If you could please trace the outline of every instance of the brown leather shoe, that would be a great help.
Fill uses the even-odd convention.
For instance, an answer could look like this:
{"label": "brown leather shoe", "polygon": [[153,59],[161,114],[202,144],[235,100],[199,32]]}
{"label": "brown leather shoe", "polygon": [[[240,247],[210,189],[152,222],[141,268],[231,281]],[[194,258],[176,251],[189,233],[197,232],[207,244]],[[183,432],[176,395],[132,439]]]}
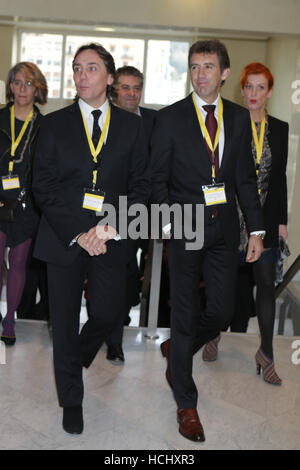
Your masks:
{"label": "brown leather shoe", "polygon": [[170,339],[169,339],[161,343],[160,347],[162,355],[166,358],[167,362],[166,377],[166,379],[168,383],[172,390],[171,376],[170,373]]}
{"label": "brown leather shoe", "polygon": [[202,425],[199,418],[197,411],[194,407],[190,409],[178,409],[177,414],[177,420],[179,424],[179,433],[188,439],[195,441],[205,442],[205,437]]}

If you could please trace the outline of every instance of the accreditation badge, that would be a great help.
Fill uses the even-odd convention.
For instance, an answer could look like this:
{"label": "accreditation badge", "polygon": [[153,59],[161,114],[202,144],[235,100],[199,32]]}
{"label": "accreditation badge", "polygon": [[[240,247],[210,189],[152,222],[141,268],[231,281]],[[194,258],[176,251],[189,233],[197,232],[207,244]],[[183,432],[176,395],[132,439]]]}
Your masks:
{"label": "accreditation badge", "polygon": [[202,188],[204,195],[205,201],[205,205],[208,206],[222,204],[226,204],[227,202],[225,190],[225,184],[223,183],[214,183],[216,184],[202,186]]}
{"label": "accreditation badge", "polygon": [[5,176],[1,177],[3,190],[18,189],[20,188],[20,183],[19,176],[17,175],[7,175],[9,176]]}
{"label": "accreditation badge", "polygon": [[85,210],[96,212],[101,212],[105,197],[105,192],[102,191],[97,189],[85,188],[84,191],[83,201],[82,208]]}

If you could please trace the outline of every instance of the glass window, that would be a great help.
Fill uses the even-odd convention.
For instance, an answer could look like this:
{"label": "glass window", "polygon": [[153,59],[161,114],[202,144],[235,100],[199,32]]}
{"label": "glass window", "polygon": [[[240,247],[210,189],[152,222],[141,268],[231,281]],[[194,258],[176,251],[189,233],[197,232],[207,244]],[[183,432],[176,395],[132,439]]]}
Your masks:
{"label": "glass window", "polygon": [[60,96],[61,73],[62,48],[63,42],[63,35],[51,34],[44,34],[23,32],[21,36],[21,54],[20,61],[29,61],[35,63],[41,70],[47,79],[48,89],[48,98],[56,98]]}
{"label": "glass window", "polygon": [[68,35],[66,39],[65,66],[63,97],[67,99],[74,97],[76,93],[72,78],[73,77],[72,66],[72,62],[76,51],[81,45],[90,43],[91,42],[96,42],[101,44],[105,49],[111,53],[115,61],[116,68],[126,65],[132,65],[142,71],[143,71],[144,50],[144,40],[123,38],[114,38],[106,37],[102,38],[98,37],[74,36],[70,36]]}
{"label": "glass window", "polygon": [[145,94],[145,104],[161,104],[166,105],[171,104],[185,97],[186,92],[187,69],[189,42],[179,42],[164,40],[149,40],[148,45]]}

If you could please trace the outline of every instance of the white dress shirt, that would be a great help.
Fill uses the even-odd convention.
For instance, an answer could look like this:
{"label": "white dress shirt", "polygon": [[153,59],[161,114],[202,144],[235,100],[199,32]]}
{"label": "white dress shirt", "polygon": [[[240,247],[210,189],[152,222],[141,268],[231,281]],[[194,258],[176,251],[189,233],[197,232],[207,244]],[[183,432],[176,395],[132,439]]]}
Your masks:
{"label": "white dress shirt", "polygon": [[[221,166],[222,159],[224,150],[225,139],[225,135],[223,118],[222,118],[220,134],[219,139],[219,166]],[[203,106],[207,105],[209,103],[207,103],[201,99],[195,91],[194,90],[193,95],[193,96],[195,100],[202,117],[205,123],[206,115],[207,117],[207,113],[203,108]],[[212,103],[211,104],[216,106],[214,113],[217,123],[218,121],[219,104],[220,98],[220,94],[218,94],[217,99]]]}
{"label": "white dress shirt", "polygon": [[[105,102],[101,107],[97,108],[94,108],[88,104],[83,100],[79,97],[78,103],[79,105],[86,122],[90,135],[91,137],[92,135],[93,130],[94,118],[92,112],[93,111],[97,109],[99,109],[101,112],[98,123],[101,130],[103,129],[105,121],[109,107],[109,102],[107,98]],[[107,138],[109,130],[109,126],[104,140],[104,143],[106,143]]]}
{"label": "white dress shirt", "polygon": [[[101,112],[98,122],[99,126],[101,130],[103,129],[109,107],[109,103],[108,98],[100,108],[94,108],[79,97],[78,103],[86,122],[90,135],[92,136],[94,121],[94,117],[92,111],[99,109]],[[70,242],[70,247],[76,242],[78,238],[81,234],[80,234]],[[113,239],[117,241],[121,239],[120,235],[118,233]],[[109,126],[108,126],[106,135],[105,136],[104,142],[105,144],[108,136]]]}

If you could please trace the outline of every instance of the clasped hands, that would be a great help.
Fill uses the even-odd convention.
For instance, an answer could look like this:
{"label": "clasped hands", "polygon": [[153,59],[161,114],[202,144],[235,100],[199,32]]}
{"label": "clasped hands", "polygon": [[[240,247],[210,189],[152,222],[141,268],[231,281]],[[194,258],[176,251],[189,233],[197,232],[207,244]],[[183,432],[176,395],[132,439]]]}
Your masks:
{"label": "clasped hands", "polygon": [[103,226],[99,225],[93,227],[87,232],[83,233],[78,236],[77,241],[78,245],[89,253],[90,256],[96,256],[107,253],[107,244],[106,246],[107,241],[114,238],[117,234],[116,230],[112,227],[108,225]]}

